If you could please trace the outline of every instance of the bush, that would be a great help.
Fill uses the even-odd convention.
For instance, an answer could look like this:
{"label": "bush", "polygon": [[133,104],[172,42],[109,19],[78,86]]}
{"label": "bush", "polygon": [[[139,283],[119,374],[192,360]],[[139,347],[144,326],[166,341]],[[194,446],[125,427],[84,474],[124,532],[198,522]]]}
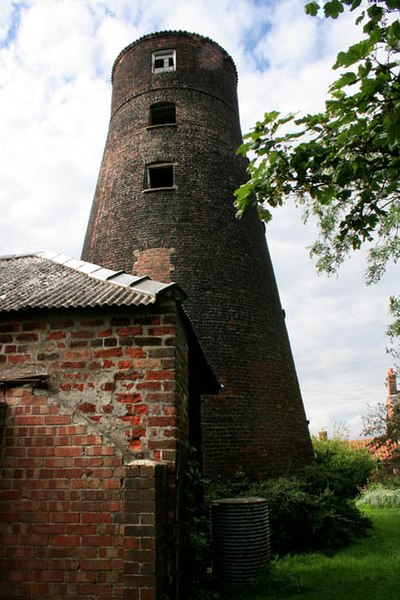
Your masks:
{"label": "bush", "polygon": [[190,600],[208,600],[214,598],[214,590],[208,590],[209,583],[207,573],[207,568],[211,563],[211,552],[210,548],[211,526],[208,507],[204,499],[204,492],[209,482],[203,478],[201,472],[194,449],[188,449],[184,479],[182,506],[182,527],[180,532],[181,552],[181,572],[184,595]]}
{"label": "bush", "polygon": [[349,443],[341,440],[320,441],[314,440],[315,461],[296,476],[258,482],[249,482],[241,474],[233,481],[228,484],[213,485],[208,487],[208,501],[223,497],[246,496],[258,496],[266,498],[269,508],[271,539],[271,548],[273,553],[279,555],[317,550],[330,553],[350,543],[357,537],[364,534],[371,525],[370,521],[362,515],[355,505],[355,498],[359,493],[360,488],[366,484],[374,462],[366,450],[352,448]]}
{"label": "bush", "polygon": [[[316,550],[331,553],[350,543],[357,537],[364,534],[370,525],[370,521],[356,508],[354,501],[339,496],[328,489],[317,492],[310,490],[307,480],[295,477],[259,482],[254,482],[241,489],[240,496],[256,496],[266,498],[269,510],[269,519],[271,539],[271,550],[273,554],[281,556],[290,553],[297,553]],[[231,497],[229,486],[224,485],[218,490],[214,488],[219,497]]]}
{"label": "bush", "polygon": [[369,477],[375,466],[375,462],[367,448],[352,446],[347,440],[335,439],[322,441],[313,437],[315,461],[309,466],[304,469],[304,476],[312,490],[316,493],[328,490],[340,498],[349,500],[357,497],[361,488],[366,485]]}

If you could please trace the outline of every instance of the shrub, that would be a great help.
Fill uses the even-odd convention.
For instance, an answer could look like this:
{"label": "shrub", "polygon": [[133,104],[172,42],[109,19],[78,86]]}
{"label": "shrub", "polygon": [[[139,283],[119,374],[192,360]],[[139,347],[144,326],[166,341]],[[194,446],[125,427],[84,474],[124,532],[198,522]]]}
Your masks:
{"label": "shrub", "polygon": [[347,440],[335,439],[322,441],[313,437],[313,443],[315,458],[314,463],[304,469],[304,476],[312,490],[317,493],[329,490],[336,496],[347,500],[356,498],[361,490],[367,483],[368,479],[376,464],[367,448],[352,446]]}
{"label": "shrub", "polygon": [[213,591],[208,590],[207,568],[211,563],[210,549],[211,527],[208,507],[204,499],[204,490],[207,489],[208,481],[203,478],[201,472],[194,449],[188,449],[185,468],[181,519],[182,517],[182,527],[180,533],[182,569],[182,583],[185,595],[189,600],[206,600],[214,598]]}
{"label": "shrub", "polygon": [[375,464],[366,450],[352,448],[348,442],[340,440],[320,441],[314,439],[315,461],[295,476],[258,482],[249,482],[241,474],[233,481],[227,484],[211,485],[208,489],[208,502],[216,498],[240,496],[259,496],[267,499],[269,510],[272,552],[279,555],[316,550],[330,553],[352,542],[356,537],[364,534],[371,525],[369,520],[360,513],[355,504],[355,498],[359,493],[360,488],[366,485],[370,473]]}
{"label": "shrub", "polygon": [[[318,492],[310,490],[307,480],[299,477],[291,477],[259,482],[249,483],[247,487],[242,486],[239,496],[256,496],[266,498],[269,510],[269,519],[271,539],[271,550],[273,554],[280,555],[318,550],[330,553],[350,543],[358,536],[364,534],[370,525],[370,521],[356,508],[354,501],[339,496],[328,489]],[[218,489],[216,485],[213,490],[217,497],[231,497],[229,486],[223,485]]]}

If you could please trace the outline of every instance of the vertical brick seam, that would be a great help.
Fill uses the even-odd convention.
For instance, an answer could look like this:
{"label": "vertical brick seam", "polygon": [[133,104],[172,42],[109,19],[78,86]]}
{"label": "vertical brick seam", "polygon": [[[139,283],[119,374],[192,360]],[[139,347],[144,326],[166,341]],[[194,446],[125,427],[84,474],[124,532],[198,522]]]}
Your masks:
{"label": "vertical brick seam", "polygon": [[147,461],[128,467],[125,485],[125,540],[124,563],[124,577],[125,593],[127,598],[137,597],[137,600],[165,600],[169,597],[167,592],[168,584],[167,578],[168,572],[167,528],[168,511],[167,492],[167,465],[158,464]]}

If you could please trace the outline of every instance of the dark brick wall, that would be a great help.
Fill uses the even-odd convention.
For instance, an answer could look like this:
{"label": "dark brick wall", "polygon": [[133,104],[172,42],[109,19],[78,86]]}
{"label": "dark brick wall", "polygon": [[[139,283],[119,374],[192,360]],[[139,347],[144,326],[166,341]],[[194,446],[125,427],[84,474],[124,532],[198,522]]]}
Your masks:
{"label": "dark brick wall", "polygon": [[[225,391],[222,397],[205,399],[202,411],[203,452],[206,473],[211,476],[229,476],[242,466],[252,476],[277,475],[311,458],[311,444],[278,292],[266,243],[264,229],[255,212],[250,210],[240,222],[236,219],[232,202],[234,190],[245,180],[245,162],[234,154],[241,140],[236,91],[236,73],[232,60],[218,45],[199,36],[180,33],[163,33],[145,37],[124,50],[116,61],[113,74],[112,118],[83,251],[83,258],[116,269],[160,275],[160,264],[166,268],[162,280],[169,281],[172,276],[189,295],[185,307],[207,358]],[[175,171],[175,188],[143,192],[145,165],[156,161],[173,162]],[[176,124],[148,128],[150,105],[159,101],[176,102]],[[151,51],[175,48],[177,69],[174,73],[151,74]],[[157,267],[151,260],[158,252],[162,260]]]}

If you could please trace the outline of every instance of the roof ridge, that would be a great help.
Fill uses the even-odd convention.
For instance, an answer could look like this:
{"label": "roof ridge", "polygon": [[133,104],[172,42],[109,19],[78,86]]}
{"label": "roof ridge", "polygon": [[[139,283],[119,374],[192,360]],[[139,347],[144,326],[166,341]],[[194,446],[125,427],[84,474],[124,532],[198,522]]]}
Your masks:
{"label": "roof ridge", "polygon": [[[40,251],[22,256],[37,256],[67,267],[79,272],[92,278],[98,280],[128,288],[132,288],[139,289],[156,296],[158,291],[177,285],[175,282],[167,283],[159,282],[146,275],[142,276],[135,276],[123,270],[116,271],[97,264],[67,256],[60,252],[44,251]],[[147,288],[160,288],[152,293]],[[152,283],[146,286],[146,282]]]}

